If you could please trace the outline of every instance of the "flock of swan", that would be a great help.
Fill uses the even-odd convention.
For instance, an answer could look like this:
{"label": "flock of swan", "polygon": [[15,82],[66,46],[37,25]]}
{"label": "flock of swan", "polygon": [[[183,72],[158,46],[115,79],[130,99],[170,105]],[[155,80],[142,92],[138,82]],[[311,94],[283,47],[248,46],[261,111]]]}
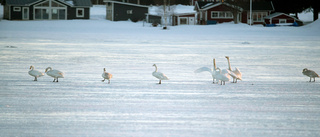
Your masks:
{"label": "flock of swan", "polygon": [[230,58],[227,56],[225,56],[228,62],[228,69],[222,69],[222,70],[218,67],[216,65],[215,57],[213,60],[213,69],[211,69],[207,67],[202,67],[194,71],[196,73],[198,73],[205,72],[205,71],[210,73],[213,79],[213,82],[214,84],[216,80],[218,84],[220,80],[221,84],[225,85],[225,82],[230,81],[231,77],[233,78],[233,83],[237,83],[237,80],[242,80],[242,74],[238,68],[235,68],[235,70],[232,70],[230,63]]}
{"label": "flock of swan", "polygon": [[[219,81],[221,85],[225,85],[226,84],[224,83],[230,81],[231,77],[233,78],[233,82],[231,83],[237,83],[237,80],[242,80],[242,74],[238,68],[236,68],[232,70],[230,62],[230,58],[227,56],[225,56],[228,62],[228,69],[222,69],[222,70],[218,67],[216,65],[215,57],[213,60],[213,69],[211,69],[207,67],[202,67],[194,71],[195,73],[208,72],[212,75],[213,83],[218,83],[219,85]],[[50,67],[45,68],[45,73],[49,76],[53,77],[54,78],[53,82],[58,82],[58,78],[64,78],[64,74],[63,72],[58,70],[54,70]],[[169,79],[164,73],[160,72],[158,72],[158,68],[156,64],[152,64],[155,68],[155,70],[152,74],[153,76],[159,80],[160,85],[162,80],[169,80]],[[315,81],[315,77],[319,77],[319,75],[314,71],[306,68],[304,69],[303,69],[302,73],[310,78],[309,82],[313,82],[311,81],[312,77],[314,83]],[[37,81],[37,78],[40,77],[44,76],[44,73],[34,69],[34,67],[32,64],[28,73],[35,78],[34,81]],[[112,77],[112,74],[107,72],[105,68],[103,70],[102,77],[105,78],[101,81],[103,82],[108,79],[108,84],[110,84],[110,81]]]}

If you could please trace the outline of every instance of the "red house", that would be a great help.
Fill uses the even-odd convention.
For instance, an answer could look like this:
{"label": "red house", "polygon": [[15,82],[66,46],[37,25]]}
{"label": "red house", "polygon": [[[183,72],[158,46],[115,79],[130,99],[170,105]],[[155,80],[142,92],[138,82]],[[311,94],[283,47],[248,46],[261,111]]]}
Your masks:
{"label": "red house", "polygon": [[271,14],[268,16],[264,17],[264,25],[267,26],[286,25],[299,26],[303,25],[302,21],[301,21],[298,19],[294,17],[284,13],[277,12],[272,14]]}
{"label": "red house", "polygon": [[[214,24],[234,21],[234,15],[237,15],[236,19],[238,22],[250,24],[250,3],[248,2],[239,4],[239,6],[232,5],[226,2],[220,1],[222,2],[196,2],[195,7],[196,12],[197,10],[197,20],[198,24],[205,25],[210,24]],[[263,24],[264,22],[264,17],[268,16],[274,9],[272,2],[253,2],[252,5],[252,24]]]}

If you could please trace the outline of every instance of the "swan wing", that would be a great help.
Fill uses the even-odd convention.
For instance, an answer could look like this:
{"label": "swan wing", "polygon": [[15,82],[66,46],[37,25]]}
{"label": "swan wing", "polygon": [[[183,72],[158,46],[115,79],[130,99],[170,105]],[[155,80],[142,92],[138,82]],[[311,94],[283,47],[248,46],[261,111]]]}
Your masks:
{"label": "swan wing", "polygon": [[200,68],[199,68],[193,72],[195,73],[199,73],[207,71],[208,72],[212,74],[213,72],[213,70],[207,67],[202,67]]}
{"label": "swan wing", "polygon": [[103,72],[102,77],[106,79],[111,79],[112,78],[112,74],[110,73],[104,73]]}
{"label": "swan wing", "polygon": [[55,78],[64,78],[64,73],[58,70],[49,70],[51,71],[47,71],[47,75],[48,75]]}
{"label": "swan wing", "polygon": [[31,70],[27,73],[30,73],[28,74],[35,77],[39,77],[44,76],[44,73],[41,72],[37,70]]}
{"label": "swan wing", "polygon": [[160,80],[169,80],[169,78],[164,74],[160,72],[153,72],[152,75]]}
{"label": "swan wing", "polygon": [[225,81],[229,81],[230,80],[230,76],[228,75],[218,73],[215,77],[217,81],[218,80]]}
{"label": "swan wing", "polygon": [[229,71],[228,75],[229,75],[234,78],[238,78],[238,77],[234,72],[230,71]]}
{"label": "swan wing", "polygon": [[319,76],[315,71],[311,70],[305,70],[307,71],[303,71],[303,74],[310,77],[319,77]]}
{"label": "swan wing", "polygon": [[238,68],[234,68],[236,69],[232,72],[237,76],[237,79],[242,80],[242,74]]}

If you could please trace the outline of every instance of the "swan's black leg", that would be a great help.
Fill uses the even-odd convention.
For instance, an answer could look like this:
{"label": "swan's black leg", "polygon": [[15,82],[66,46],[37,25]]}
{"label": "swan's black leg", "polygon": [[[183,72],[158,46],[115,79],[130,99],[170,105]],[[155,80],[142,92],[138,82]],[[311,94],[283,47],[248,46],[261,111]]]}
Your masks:
{"label": "swan's black leg", "polygon": [[37,77],[35,77],[34,81],[37,81]]}
{"label": "swan's black leg", "polygon": [[314,81],[312,82],[315,82],[315,78],[314,76]]}
{"label": "swan's black leg", "polygon": [[311,81],[311,76],[309,81],[310,83]]}
{"label": "swan's black leg", "polygon": [[55,79],[52,81],[55,82]]}
{"label": "swan's black leg", "polygon": [[58,77],[57,80],[56,82],[58,82]]}
{"label": "swan's black leg", "polygon": [[161,80],[159,80],[159,84],[161,84]]}
{"label": "swan's black leg", "polygon": [[104,80],[106,79],[102,80],[102,82],[106,81]]}
{"label": "swan's black leg", "polygon": [[110,84],[110,80],[108,80],[108,84]]}

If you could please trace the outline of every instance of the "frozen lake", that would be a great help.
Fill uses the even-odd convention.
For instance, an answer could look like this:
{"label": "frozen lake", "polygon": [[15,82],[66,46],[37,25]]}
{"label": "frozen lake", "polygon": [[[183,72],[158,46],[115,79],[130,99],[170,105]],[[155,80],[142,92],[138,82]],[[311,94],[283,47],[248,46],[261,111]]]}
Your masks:
{"label": "frozen lake", "polygon": [[[183,26],[169,27],[169,30],[162,30],[143,23],[119,22],[105,21],[105,6],[94,6],[91,10],[91,20],[45,21],[0,21],[0,136],[122,136],[204,136],[253,137],[262,136],[271,137],[275,136],[320,137],[320,79],[310,83],[308,77],[302,75],[302,69],[307,68],[320,73],[320,21],[301,27],[275,27],[271,28],[228,23],[209,26]],[[224,69],[228,67],[225,56],[230,56],[232,70],[236,67],[240,69],[244,79],[235,84],[229,82],[223,85],[212,84],[212,79],[209,73],[194,74],[194,70],[204,66],[212,68],[212,59],[216,58],[217,66]],[[53,78],[46,75],[39,78],[36,83],[28,73],[30,65],[34,65],[36,69],[44,72],[48,66],[65,72],[65,78],[61,78],[58,83],[53,83]],[[158,80],[151,75],[154,70],[153,64],[157,64],[160,71],[166,74],[171,79],[159,85]],[[110,84],[101,82],[103,67],[114,76]]]}
{"label": "frozen lake", "polygon": [[[3,136],[292,136],[307,137],[320,135],[320,104],[319,79],[314,83],[306,82],[310,79],[302,75],[302,69],[306,67],[316,70],[320,70],[319,62],[320,52],[319,41],[313,39],[284,41],[280,40],[251,40],[245,41],[239,40],[187,40],[180,42],[171,39],[163,43],[156,41],[114,39],[113,41],[90,41],[72,42],[65,40],[47,40],[39,39],[14,41],[10,38],[2,37],[0,44],[0,73],[1,77],[0,82],[0,131]],[[194,74],[194,70],[203,66],[212,67],[212,58],[216,58],[218,67],[227,68],[227,61],[225,55],[230,56],[232,68],[238,67],[243,74],[243,80],[236,84],[228,83],[224,86],[211,83],[211,76],[207,73]],[[51,67],[65,72],[65,79],[59,79],[59,83],[53,83],[52,78],[46,75],[34,82],[32,77],[27,74],[30,65],[43,72],[46,67]],[[155,84],[159,81],[150,75],[154,70],[153,63],[158,65],[159,70],[165,73],[171,80],[163,81],[162,85]],[[114,75],[110,85],[103,83],[101,75],[104,67]]]}

